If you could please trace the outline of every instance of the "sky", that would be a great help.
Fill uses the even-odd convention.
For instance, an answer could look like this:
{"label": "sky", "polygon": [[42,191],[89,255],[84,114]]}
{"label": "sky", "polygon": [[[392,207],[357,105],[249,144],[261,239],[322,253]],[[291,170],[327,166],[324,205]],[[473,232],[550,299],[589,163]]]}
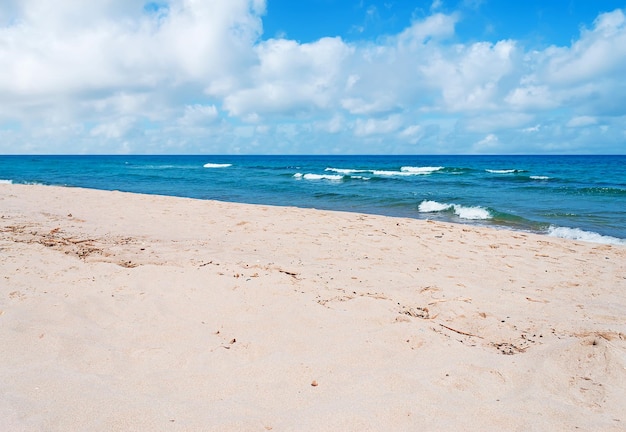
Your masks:
{"label": "sky", "polygon": [[607,0],[223,0],[0,0],[0,154],[626,154],[626,1]]}

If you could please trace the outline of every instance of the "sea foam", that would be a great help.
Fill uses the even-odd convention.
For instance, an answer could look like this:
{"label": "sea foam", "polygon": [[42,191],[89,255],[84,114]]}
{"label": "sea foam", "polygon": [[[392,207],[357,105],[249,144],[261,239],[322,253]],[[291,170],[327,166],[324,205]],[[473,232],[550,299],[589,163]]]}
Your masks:
{"label": "sea foam", "polygon": [[454,210],[456,215],[462,219],[475,220],[484,220],[491,219],[492,217],[491,213],[486,209],[482,207],[467,207],[458,205],[454,205]]}
{"label": "sea foam", "polygon": [[202,166],[205,168],[225,168],[233,166],[231,165],[233,164],[223,163],[225,164],[211,163],[207,163]]}
{"label": "sea foam", "polygon": [[452,207],[448,204],[441,203],[434,201],[424,201],[419,205],[418,210],[421,212],[428,213],[439,212],[444,211]]}
{"label": "sea foam", "polygon": [[0,179],[0,184],[11,184],[13,183],[12,180],[8,180]]}
{"label": "sea foam", "polygon": [[308,173],[307,174],[297,173],[292,176],[297,179],[314,180],[320,180],[339,181],[343,180],[344,176],[342,175],[324,175]]}
{"label": "sea foam", "polygon": [[553,237],[597,243],[617,245],[626,245],[626,240],[609,236],[605,236],[598,233],[586,231],[576,228],[559,227],[551,226],[548,230],[548,235]]}
{"label": "sea foam", "polygon": [[490,173],[499,174],[504,174],[519,173],[526,172],[525,170],[511,169],[504,169],[500,170],[486,169],[485,171]]}
{"label": "sea foam", "polygon": [[423,167],[404,166],[399,169],[403,172],[406,172],[418,175],[426,175],[444,169],[442,166],[434,167],[427,166]]}
{"label": "sea foam", "polygon": [[383,170],[372,170],[372,174],[379,176],[410,176],[415,175],[415,174],[408,172],[397,171]]}
{"label": "sea foam", "polygon": [[428,166],[422,167],[404,166],[397,170],[388,170],[366,169],[350,169],[327,167],[325,171],[335,172],[340,174],[349,175],[357,173],[370,173],[374,175],[387,177],[396,176],[404,176],[427,175],[440,170],[444,169],[444,167],[434,167]]}
{"label": "sea foam", "polygon": [[335,172],[341,174],[349,175],[355,173],[366,173],[371,172],[370,170],[358,169],[344,169],[328,167],[324,170],[326,171]]}
{"label": "sea foam", "polygon": [[487,220],[492,218],[491,213],[487,209],[478,206],[474,207],[469,207],[456,204],[441,203],[427,200],[422,202],[418,207],[418,211],[422,213],[433,213],[447,211],[452,211],[457,216],[462,219],[471,220]]}

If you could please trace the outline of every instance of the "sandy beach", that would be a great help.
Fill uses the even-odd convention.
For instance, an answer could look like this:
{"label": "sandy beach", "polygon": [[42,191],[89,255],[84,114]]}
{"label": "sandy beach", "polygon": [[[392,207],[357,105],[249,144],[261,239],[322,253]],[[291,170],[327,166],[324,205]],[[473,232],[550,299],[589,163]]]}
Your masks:
{"label": "sandy beach", "polygon": [[565,240],[520,232],[360,214],[240,204],[60,187],[0,184],[0,431],[438,431],[442,430],[519,431],[625,431],[626,425],[626,248]]}

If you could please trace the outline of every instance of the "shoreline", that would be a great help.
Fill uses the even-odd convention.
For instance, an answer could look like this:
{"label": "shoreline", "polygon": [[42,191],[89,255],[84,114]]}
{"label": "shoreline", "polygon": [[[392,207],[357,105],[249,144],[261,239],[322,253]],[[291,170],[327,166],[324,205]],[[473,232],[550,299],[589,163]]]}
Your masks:
{"label": "shoreline", "polygon": [[0,188],[0,273],[4,277],[0,294],[0,379],[5,384],[0,402],[0,426],[8,430],[297,430],[448,430],[471,426],[477,430],[623,430],[626,421],[622,382],[626,382],[626,248],[501,229],[355,213],[257,205],[65,187],[2,184]]}
{"label": "shoreline", "polygon": [[418,217],[399,214],[398,215],[384,212],[367,212],[325,208],[307,207],[273,204],[254,203],[201,198],[170,195],[158,193],[154,194],[113,189],[101,189],[78,186],[35,183],[29,184],[15,183],[11,180],[0,180],[0,185],[35,186],[54,187],[91,190],[107,192],[116,192],[150,196],[157,196],[219,202],[227,204],[232,204],[288,208],[296,208],[304,210],[335,212],[404,219],[423,221],[434,221],[440,223],[499,230],[538,235],[554,238],[615,246],[626,246],[626,238],[616,237],[582,229],[583,228],[548,225],[543,229],[521,228],[512,223],[496,222],[489,220],[471,219],[455,221],[439,217],[430,218],[422,216],[429,213],[417,213],[423,215]]}

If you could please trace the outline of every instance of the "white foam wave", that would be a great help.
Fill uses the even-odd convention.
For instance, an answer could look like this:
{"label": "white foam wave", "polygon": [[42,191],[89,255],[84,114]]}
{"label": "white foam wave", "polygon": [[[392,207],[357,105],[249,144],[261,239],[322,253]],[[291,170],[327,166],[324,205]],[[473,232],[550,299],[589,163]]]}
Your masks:
{"label": "white foam wave", "polygon": [[461,219],[474,220],[484,220],[491,219],[492,217],[491,213],[486,209],[482,207],[469,207],[456,204],[441,203],[434,201],[427,201],[422,202],[418,207],[418,212],[429,213],[433,213],[451,210]]}
{"label": "white foam wave", "polygon": [[530,176],[531,179],[536,180],[548,180],[551,178],[547,176]]}
{"label": "white foam wave", "polygon": [[224,164],[211,163],[207,163],[202,166],[205,168],[225,168],[230,167],[233,165],[231,164],[226,163]]}
{"label": "white foam wave", "polygon": [[523,172],[524,171],[513,169],[495,170],[490,169],[486,169],[487,172],[497,174],[506,174]]}
{"label": "white foam wave", "polygon": [[381,170],[371,170],[372,174],[380,176],[411,176],[416,174],[409,172]]}
{"label": "white foam wave", "polygon": [[12,180],[8,180],[0,179],[0,184],[11,184],[13,183]]}
{"label": "white foam wave", "polygon": [[452,206],[449,204],[440,203],[435,201],[423,201],[418,207],[418,212],[430,213],[444,211],[450,208]]}
{"label": "white foam wave", "polygon": [[610,236],[605,236],[598,233],[586,231],[576,228],[559,227],[551,226],[548,230],[548,235],[553,237],[597,243],[617,245],[626,245],[626,240],[617,238]]}
{"label": "white foam wave", "polygon": [[371,172],[370,170],[358,169],[345,169],[329,167],[325,169],[325,171],[336,172],[336,173],[348,175],[356,173],[364,173]]}
{"label": "white foam wave", "polygon": [[491,219],[492,217],[491,213],[486,209],[482,207],[467,207],[458,205],[454,205],[454,209],[455,213],[458,217],[462,219],[475,220],[484,220]]}
{"label": "white foam wave", "polygon": [[418,175],[426,175],[443,169],[444,167],[438,166],[440,167],[428,167],[430,166],[422,167],[405,166],[400,169],[402,172],[406,172]]}
{"label": "white foam wave", "polygon": [[315,181],[318,180],[339,181],[343,180],[344,176],[342,175],[324,175],[308,173],[307,174],[297,173],[292,177],[299,179],[311,180]]}
{"label": "white foam wave", "polygon": [[356,169],[351,169],[327,167],[325,171],[335,172],[339,174],[348,175],[366,173],[370,173],[379,176],[402,176],[425,175],[438,171],[445,167],[429,167],[431,166],[422,167],[404,166],[399,171],[393,170]]}

